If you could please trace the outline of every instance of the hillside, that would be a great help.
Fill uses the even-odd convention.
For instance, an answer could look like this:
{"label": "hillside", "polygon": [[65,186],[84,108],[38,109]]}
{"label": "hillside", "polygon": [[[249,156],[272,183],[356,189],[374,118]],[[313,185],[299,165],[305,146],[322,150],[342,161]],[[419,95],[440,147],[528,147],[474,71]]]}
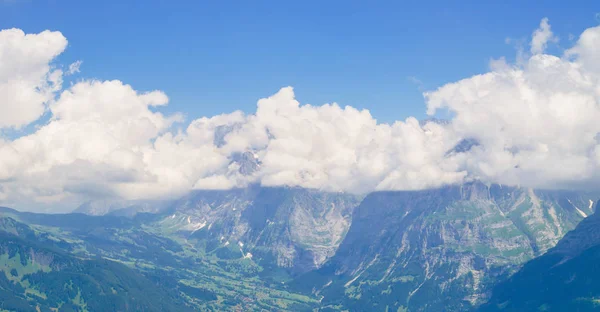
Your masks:
{"label": "hillside", "polygon": [[591,214],[590,196],[576,192],[542,191],[477,183],[431,190],[408,192],[387,192],[373,193],[366,197],[353,214],[353,223],[335,255],[323,268],[306,274],[295,281],[296,289],[319,296],[323,305],[333,310],[396,311],[465,311],[485,302],[494,283],[507,277],[521,264],[543,253],[552,247],[587,214]]}
{"label": "hillside", "polygon": [[600,307],[600,255],[600,213],[596,213],[580,223],[577,228],[569,233],[552,249],[548,253],[525,264],[523,268],[509,279],[494,288],[492,297],[489,302],[480,309],[481,312],[503,311],[598,311]]}
{"label": "hillside", "polygon": [[0,218],[0,272],[0,308],[9,311],[48,311],[59,308],[64,311],[192,311],[191,305],[186,302],[177,289],[170,289],[159,283],[154,282],[132,269],[120,263],[103,259],[83,260],[68,254],[53,246],[52,242],[34,240],[33,233],[28,227],[9,218]]}

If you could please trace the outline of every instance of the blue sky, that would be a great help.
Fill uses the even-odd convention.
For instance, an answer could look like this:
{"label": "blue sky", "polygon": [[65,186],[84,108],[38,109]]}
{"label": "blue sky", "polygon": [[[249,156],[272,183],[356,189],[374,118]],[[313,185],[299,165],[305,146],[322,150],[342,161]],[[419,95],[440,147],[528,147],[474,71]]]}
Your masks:
{"label": "blue sky", "polygon": [[555,52],[570,45],[569,34],[579,35],[583,29],[599,24],[595,12],[600,12],[600,4],[596,1],[543,1],[457,1],[450,5],[447,1],[361,2],[339,1],[266,2],[262,1],[71,1],[4,0],[0,5],[0,28],[20,28],[27,32],[38,32],[46,29],[62,31],[70,45],[58,60],[65,65],[77,60],[84,61],[79,78],[119,79],[139,90],[164,90],[170,98],[169,107],[163,110],[185,112],[187,120],[237,110],[254,112],[256,100],[272,94],[284,86],[294,86],[299,102],[319,105],[329,101],[368,109],[379,121],[390,122],[410,116],[426,117],[422,92],[487,70],[489,59],[503,56],[514,58],[515,46],[504,42],[507,37],[526,41],[543,17],[548,17],[561,41],[548,49]]}

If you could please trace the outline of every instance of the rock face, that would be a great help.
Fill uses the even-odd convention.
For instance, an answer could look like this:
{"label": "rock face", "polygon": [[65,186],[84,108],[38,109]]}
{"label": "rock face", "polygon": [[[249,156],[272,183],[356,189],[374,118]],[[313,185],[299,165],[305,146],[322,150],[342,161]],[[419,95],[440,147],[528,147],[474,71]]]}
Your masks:
{"label": "rock face", "polygon": [[548,253],[525,264],[522,269],[507,280],[494,288],[492,299],[478,310],[482,312],[501,311],[597,311],[600,307],[598,300],[600,296],[600,244],[600,213],[596,213],[582,221],[574,230],[570,232],[552,249]]}
{"label": "rock face", "polygon": [[243,153],[239,153],[231,155],[230,166],[235,164],[239,173],[245,176],[251,175],[259,170],[261,164],[257,157],[255,153],[249,152],[245,152]]}
{"label": "rock face", "polygon": [[158,222],[163,231],[178,232],[196,243],[198,247],[209,253],[214,252],[219,257],[250,257],[268,268],[283,268],[286,273],[294,275],[318,268],[334,254],[350,226],[353,210],[359,203],[360,198],[342,193],[328,193],[312,190],[293,188],[266,188],[254,186],[248,188],[223,191],[197,191],[176,203],[169,214]]}
{"label": "rock face", "polygon": [[352,225],[335,255],[319,270],[308,273],[296,280],[295,286],[321,296],[323,306],[361,311],[466,311],[486,300],[491,283],[513,271],[517,265],[543,253],[556,244],[561,237],[593,210],[589,202],[593,195],[556,191],[542,191],[477,183],[470,183],[460,186],[452,186],[434,190],[410,192],[381,192],[368,195],[354,212]]}

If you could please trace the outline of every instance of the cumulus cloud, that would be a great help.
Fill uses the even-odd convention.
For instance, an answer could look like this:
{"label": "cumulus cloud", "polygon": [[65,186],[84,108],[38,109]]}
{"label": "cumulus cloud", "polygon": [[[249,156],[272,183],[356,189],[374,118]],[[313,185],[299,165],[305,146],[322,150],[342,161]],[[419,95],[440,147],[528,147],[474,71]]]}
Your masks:
{"label": "cumulus cloud", "polygon": [[89,192],[93,194],[99,193],[130,197],[136,195],[128,193],[131,184],[147,184],[158,183],[159,178],[148,167],[145,163],[146,150],[152,145],[152,141],[169,129],[173,123],[181,120],[180,115],[167,116],[151,111],[150,107],[167,104],[168,98],[164,93],[158,91],[139,93],[119,81],[83,81],[62,92],[58,98],[50,105],[51,120],[34,133],[11,141],[0,142],[0,179],[4,179],[4,190],[5,194],[35,193],[40,190],[39,199],[52,201],[60,200],[69,195]]}
{"label": "cumulus cloud", "polygon": [[53,97],[55,92],[61,89],[62,82],[62,70],[52,69],[51,62],[66,49],[67,39],[59,32],[44,31],[38,34],[25,34],[22,30],[16,29],[0,30],[0,129],[10,127],[19,128],[36,120],[45,112],[45,106]]}
{"label": "cumulus cloud", "polygon": [[[264,185],[273,186],[284,185],[323,189],[334,191],[364,192],[368,190],[401,188],[412,189],[434,186],[460,181],[464,173],[445,172],[442,167],[446,164],[442,158],[445,152],[456,143],[454,138],[448,137],[442,126],[431,122],[423,126],[413,118],[391,124],[380,124],[365,110],[360,111],[348,106],[343,108],[336,104],[328,104],[320,106],[301,105],[296,99],[292,88],[287,87],[270,97],[259,101],[256,113],[245,117],[240,125],[225,136],[226,144],[219,149],[228,154],[250,150],[255,151],[261,162],[261,169],[258,173],[259,181]],[[423,177],[420,172],[426,173],[427,177]]]}
{"label": "cumulus cloud", "polygon": [[[533,54],[524,65],[496,64],[491,72],[448,84],[435,91],[425,94],[430,115],[440,108],[447,108],[455,114],[449,130],[455,132],[458,136],[478,139],[481,144],[465,155],[460,167],[474,177],[495,182],[543,187],[565,187],[580,182],[598,178],[599,150],[598,142],[600,127],[600,88],[599,80],[600,74],[596,52],[600,45],[600,26],[585,30],[574,47],[560,57],[546,54]],[[532,47],[537,46],[540,52],[546,39],[532,42]],[[541,29],[549,31],[547,20],[543,20]]]}
{"label": "cumulus cloud", "polygon": [[66,73],[66,75],[72,75],[80,72],[80,68],[83,62],[81,60],[77,60],[79,61],[74,62],[71,64],[70,64]]}
{"label": "cumulus cloud", "polygon": [[[67,44],[60,33],[45,32],[29,36],[16,29],[0,37],[0,51],[22,51],[0,57],[0,87],[28,77],[25,89],[35,95],[20,101],[36,113],[22,114],[12,112],[16,102],[8,97],[1,97],[0,108],[12,113],[11,119],[0,120],[0,127],[19,127],[35,121],[46,109],[52,117],[34,132],[12,140],[0,139],[0,203],[17,203],[30,200],[42,203],[78,203],[91,198],[158,199],[178,196],[192,189],[225,189],[257,183],[267,186],[295,186],[358,193],[380,190],[415,190],[462,182],[470,179],[538,187],[570,187],[582,182],[600,181],[600,67],[600,27],[585,29],[573,47],[560,56],[544,54],[547,43],[554,40],[548,20],[544,19],[532,37],[530,55],[515,64],[508,63],[504,58],[492,61],[489,72],[451,83],[424,94],[429,115],[441,109],[451,110],[453,118],[444,122],[432,120],[423,123],[412,117],[391,124],[379,123],[366,111],[334,103],[317,106],[299,103],[291,86],[284,88],[273,95],[258,101],[256,111],[250,115],[238,112],[196,119],[185,125],[180,114],[165,115],[155,111],[156,106],[168,105],[168,98],[162,91],[140,92],[120,81],[84,80],[59,92],[62,71],[52,69],[52,62]],[[76,62],[66,73],[76,72],[80,65]]]}
{"label": "cumulus cloud", "polygon": [[554,42],[559,41],[557,37],[553,35],[550,24],[549,23],[548,18],[544,18],[541,22],[539,28],[535,30],[532,36],[531,44],[531,50],[530,50],[532,54],[539,54],[544,53],[547,46],[548,42]]}

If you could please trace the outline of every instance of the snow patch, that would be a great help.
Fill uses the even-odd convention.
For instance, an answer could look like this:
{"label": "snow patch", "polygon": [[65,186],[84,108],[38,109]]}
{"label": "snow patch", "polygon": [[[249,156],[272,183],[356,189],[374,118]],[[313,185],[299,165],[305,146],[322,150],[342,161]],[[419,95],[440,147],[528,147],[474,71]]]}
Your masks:
{"label": "snow patch", "polygon": [[190,224],[189,228],[191,228],[193,232],[195,232],[201,229],[206,226],[206,222],[202,222],[200,223]]}
{"label": "snow patch", "polygon": [[576,210],[583,218],[587,218],[587,214],[585,213],[572,203],[570,199],[567,199],[568,201]]}
{"label": "snow patch", "polygon": [[587,214],[586,214],[581,210],[579,208],[575,207],[575,208],[580,215],[584,218],[587,218]]}

